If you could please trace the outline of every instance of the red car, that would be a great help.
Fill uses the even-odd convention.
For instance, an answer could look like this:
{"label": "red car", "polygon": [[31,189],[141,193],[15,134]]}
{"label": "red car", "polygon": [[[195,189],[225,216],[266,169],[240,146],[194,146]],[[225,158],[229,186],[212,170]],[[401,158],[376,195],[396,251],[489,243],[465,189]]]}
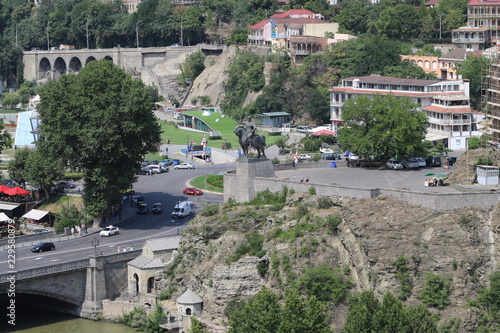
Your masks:
{"label": "red car", "polygon": [[202,195],[203,193],[203,191],[197,188],[187,188],[183,190],[183,194],[186,195]]}

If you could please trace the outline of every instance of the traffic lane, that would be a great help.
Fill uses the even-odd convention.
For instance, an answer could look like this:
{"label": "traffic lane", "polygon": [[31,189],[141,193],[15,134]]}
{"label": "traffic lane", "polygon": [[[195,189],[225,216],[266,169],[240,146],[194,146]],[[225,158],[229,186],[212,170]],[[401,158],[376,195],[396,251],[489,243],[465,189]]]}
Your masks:
{"label": "traffic lane", "polygon": [[436,174],[446,174],[452,171],[453,168],[446,169],[443,167],[430,167],[415,169],[406,169],[400,170],[355,168],[339,167],[337,168],[313,168],[279,171],[275,172],[278,177],[287,177],[291,181],[300,182],[302,177],[309,178],[309,183],[322,184],[328,184],[355,188],[368,189],[372,188],[395,189],[405,189],[414,191],[425,192],[455,193],[459,191],[449,186],[427,187],[424,186],[425,180],[433,176],[425,176],[426,173],[431,172]]}

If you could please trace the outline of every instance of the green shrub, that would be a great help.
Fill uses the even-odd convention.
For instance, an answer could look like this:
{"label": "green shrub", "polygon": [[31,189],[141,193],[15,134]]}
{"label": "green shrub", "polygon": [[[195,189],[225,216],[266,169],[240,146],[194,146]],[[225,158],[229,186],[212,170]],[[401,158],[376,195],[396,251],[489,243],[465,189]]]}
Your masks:
{"label": "green shrub", "polygon": [[321,154],[314,154],[311,159],[313,162],[317,162],[321,160],[322,158]]}
{"label": "green shrub", "polygon": [[320,197],[317,202],[317,205],[318,209],[327,209],[333,206],[333,204],[332,200],[328,197]]}
{"label": "green shrub", "polygon": [[207,203],[204,207],[200,212],[201,215],[206,217],[211,216],[218,214],[219,210],[219,206],[220,205],[216,204]]}
{"label": "green shrub", "polygon": [[337,215],[328,215],[326,218],[326,226],[329,233],[336,233],[338,227],[342,221],[342,217],[341,217]]}
{"label": "green shrub", "polygon": [[314,296],[321,301],[332,301],[336,303],[340,302],[348,295],[348,291],[352,286],[352,281],[345,276],[339,269],[332,269],[331,265],[325,264],[321,264],[316,266],[304,268],[303,273],[299,280],[299,286],[305,290],[309,296]]}
{"label": "green shrub", "polygon": [[316,195],[316,191],[315,187],[311,186],[308,190],[308,194],[311,195]]}
{"label": "green shrub", "polygon": [[166,300],[170,299],[174,292],[175,293],[177,289],[177,286],[173,284],[169,286],[166,291],[164,291],[160,292],[159,296],[158,296],[160,300]]}
{"label": "green shrub", "polygon": [[275,157],[271,160],[272,164],[280,164],[280,160],[276,157]]}
{"label": "green shrub", "polygon": [[157,304],[154,311],[151,315],[147,316],[145,309],[141,307],[135,307],[134,310],[127,314],[124,314],[121,320],[123,323],[133,328],[149,333],[154,333],[161,332],[160,324],[166,317],[161,305]]}
{"label": "green shrub", "polygon": [[222,188],[224,187],[223,175],[215,174],[211,174],[206,177],[206,182],[212,186]]}
{"label": "green shrub", "polygon": [[246,254],[247,254],[261,258],[266,254],[266,251],[262,249],[262,247],[264,240],[264,236],[260,235],[258,231],[255,230],[250,233],[245,235],[246,239],[245,243],[241,244],[236,248],[235,252],[227,261],[228,264],[236,261]]}
{"label": "green shrub", "polygon": [[401,300],[406,300],[411,294],[412,288],[412,284],[410,276],[410,272],[408,268],[408,260],[404,256],[400,256],[393,264],[397,271],[395,277],[399,280],[400,284],[400,289],[398,295]]}
{"label": "green shrub", "polygon": [[436,274],[427,274],[424,289],[419,297],[422,301],[425,304],[429,307],[433,307],[437,308],[441,310],[447,307],[451,303],[449,298],[451,294],[451,277],[444,278]]}

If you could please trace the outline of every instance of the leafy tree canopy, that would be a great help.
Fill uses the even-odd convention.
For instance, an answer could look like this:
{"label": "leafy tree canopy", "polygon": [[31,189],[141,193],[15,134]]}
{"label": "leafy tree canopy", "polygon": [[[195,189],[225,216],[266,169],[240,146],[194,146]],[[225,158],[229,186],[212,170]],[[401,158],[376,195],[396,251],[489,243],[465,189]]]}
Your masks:
{"label": "leafy tree canopy", "polygon": [[133,79],[109,60],[92,61],[77,75],[63,75],[59,81],[51,82],[44,86],[40,93],[41,99],[38,109],[41,121],[38,148],[49,159],[61,160],[66,165],[84,172],[85,188],[84,202],[89,213],[95,216],[102,216],[111,204],[118,203],[120,191],[134,181],[137,164],[145,154],[156,149],[155,145],[160,141],[160,128],[152,112],[151,94],[141,81]]}
{"label": "leafy tree canopy", "polygon": [[480,110],[481,90],[481,79],[483,71],[486,70],[489,63],[489,59],[479,56],[472,55],[468,55],[466,59],[462,62],[456,64],[457,69],[457,73],[465,79],[470,79],[470,100],[472,109]]}
{"label": "leafy tree canopy", "polygon": [[377,158],[387,159],[396,155],[406,156],[421,153],[423,149],[423,140],[425,136],[428,124],[428,120],[424,113],[418,111],[418,105],[406,97],[400,99],[390,95],[375,95],[372,99],[364,96],[347,100],[342,109],[342,127],[338,132],[339,142],[344,150],[350,150],[360,155],[373,155]]}

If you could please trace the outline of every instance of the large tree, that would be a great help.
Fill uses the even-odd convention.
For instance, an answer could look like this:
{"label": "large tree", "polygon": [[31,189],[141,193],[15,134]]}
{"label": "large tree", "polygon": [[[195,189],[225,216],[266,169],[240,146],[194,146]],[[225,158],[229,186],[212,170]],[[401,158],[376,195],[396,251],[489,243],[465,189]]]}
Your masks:
{"label": "large tree", "polygon": [[50,159],[61,159],[69,168],[83,171],[85,184],[84,200],[88,213],[97,217],[105,215],[110,206],[119,202],[119,192],[135,180],[135,170],[144,154],[156,150],[155,146],[160,140],[160,127],[152,112],[153,105],[149,91],[142,81],[134,79],[108,60],[92,61],[77,75],[63,75],[59,81],[49,83],[40,91],[41,101],[38,109],[41,120],[38,149]]}
{"label": "large tree", "polygon": [[418,154],[424,152],[423,142],[428,124],[428,120],[424,113],[420,112],[417,104],[411,101],[408,97],[398,98],[391,95],[376,95],[371,98],[364,96],[347,100],[342,109],[342,127],[338,132],[339,142],[344,150],[350,150],[360,155],[373,155],[377,157],[387,159],[396,155],[409,155]]}
{"label": "large tree", "polygon": [[465,79],[470,79],[470,97],[471,107],[477,110],[481,109],[480,99],[481,101],[481,81],[482,75],[486,74],[490,60],[484,57],[472,55],[468,55],[466,59],[461,63],[456,64],[457,69],[457,73]]}

